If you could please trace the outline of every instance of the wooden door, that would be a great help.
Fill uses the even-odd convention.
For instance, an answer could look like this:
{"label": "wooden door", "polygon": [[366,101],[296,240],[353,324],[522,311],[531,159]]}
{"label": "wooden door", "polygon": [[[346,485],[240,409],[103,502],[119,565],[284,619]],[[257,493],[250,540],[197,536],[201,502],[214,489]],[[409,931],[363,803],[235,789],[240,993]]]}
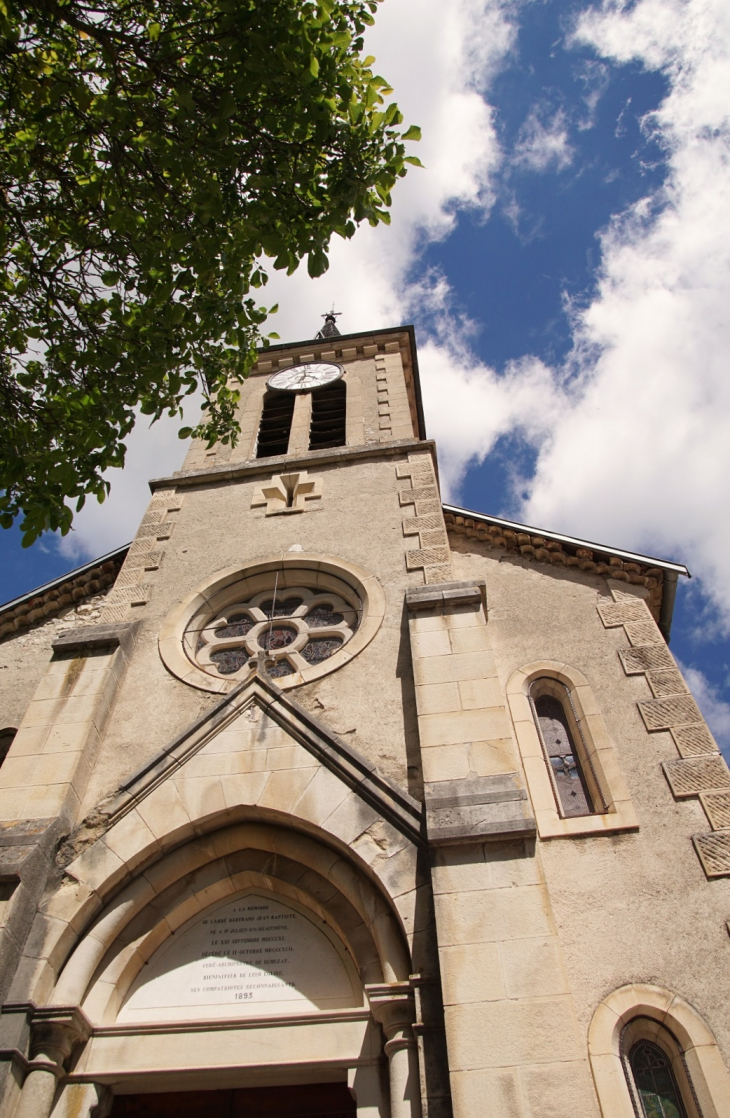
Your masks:
{"label": "wooden door", "polygon": [[352,1093],[345,1083],[326,1083],[275,1087],[180,1092],[115,1096],[110,1118],[355,1118],[356,1108]]}

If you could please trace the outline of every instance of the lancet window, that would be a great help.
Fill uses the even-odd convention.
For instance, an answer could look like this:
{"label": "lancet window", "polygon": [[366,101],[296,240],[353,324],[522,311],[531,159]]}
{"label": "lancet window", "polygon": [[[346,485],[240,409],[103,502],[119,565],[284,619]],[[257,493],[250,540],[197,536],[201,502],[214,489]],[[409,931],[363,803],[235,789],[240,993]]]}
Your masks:
{"label": "lancet window", "polygon": [[587,753],[581,730],[572,708],[567,690],[555,680],[536,680],[531,689],[530,697],[551,783],[560,814],[564,818],[585,816],[606,811]]}
{"label": "lancet window", "polygon": [[641,1118],[686,1118],[686,1113],[669,1058],[659,1046],[648,1040],[642,1040],[632,1046],[628,1059],[638,1101],[641,1107]]}
{"label": "lancet window", "polygon": [[629,1022],[623,1033],[621,1046],[624,1071],[637,1118],[699,1118],[700,1113],[695,1092],[684,1057],[679,1045],[669,1031],[648,1018],[638,1017]]}

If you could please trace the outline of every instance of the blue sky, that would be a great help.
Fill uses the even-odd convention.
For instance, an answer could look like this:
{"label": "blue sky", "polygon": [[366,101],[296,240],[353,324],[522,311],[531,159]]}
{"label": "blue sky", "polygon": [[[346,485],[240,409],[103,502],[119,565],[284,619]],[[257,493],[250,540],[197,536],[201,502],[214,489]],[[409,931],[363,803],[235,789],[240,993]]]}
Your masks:
{"label": "blue sky", "polygon": [[[344,332],[414,321],[419,339],[427,424],[438,445],[448,499],[474,508],[687,563],[695,576],[678,594],[672,645],[719,740],[730,750],[730,540],[725,479],[730,469],[730,325],[730,16],[722,0],[649,0],[601,5],[485,0],[385,0],[368,44],[404,112],[424,129],[419,153],[427,168],[398,185],[390,230],[360,231],[352,243],[333,245],[331,271],[321,279],[273,277],[269,294],[282,308],[272,326],[287,341],[311,335],[334,298]],[[105,506],[85,509],[70,541],[47,540],[22,554],[16,532],[0,534],[7,599],[129,539],[145,507],[147,477],[177,468],[182,452],[169,421],[131,437],[128,467],[113,480],[112,498]]]}

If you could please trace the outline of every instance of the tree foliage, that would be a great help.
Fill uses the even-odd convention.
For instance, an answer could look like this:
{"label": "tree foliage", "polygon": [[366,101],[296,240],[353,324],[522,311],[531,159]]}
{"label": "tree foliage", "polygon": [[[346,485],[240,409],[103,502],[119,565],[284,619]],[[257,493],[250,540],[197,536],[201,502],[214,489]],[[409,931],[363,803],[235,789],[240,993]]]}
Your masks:
{"label": "tree foliage", "polygon": [[385,82],[362,56],[362,35],[378,0],[20,0],[0,0],[0,487],[0,524],[6,528],[20,515],[26,545],[47,529],[69,531],[73,514],[90,494],[102,500],[109,488],[102,471],[124,463],[124,439],[133,427],[136,409],[153,418],[179,413],[184,397],[203,387],[203,418],[194,433],[210,441],[236,441],[236,387],[251,366],[267,312],[252,296],[266,281],[266,258],[291,273],[304,258],[313,277],[325,271],[331,234],[351,237],[358,222],[387,222],[391,188],[406,169],[404,140],[418,138],[418,129],[398,130],[403,120]]}

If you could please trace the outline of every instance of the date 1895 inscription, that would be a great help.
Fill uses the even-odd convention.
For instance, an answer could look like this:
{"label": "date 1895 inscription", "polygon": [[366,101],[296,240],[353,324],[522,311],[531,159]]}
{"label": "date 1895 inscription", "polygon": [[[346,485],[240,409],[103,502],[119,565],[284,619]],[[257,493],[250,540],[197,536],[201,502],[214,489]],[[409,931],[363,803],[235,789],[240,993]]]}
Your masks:
{"label": "date 1895 inscription", "polygon": [[294,1013],[309,1010],[338,1008],[358,1004],[348,972],[336,948],[312,920],[275,899],[251,894],[205,912],[157,951],[119,1014],[119,1020],[160,1020],[198,1016],[236,1016],[242,1014]]}

